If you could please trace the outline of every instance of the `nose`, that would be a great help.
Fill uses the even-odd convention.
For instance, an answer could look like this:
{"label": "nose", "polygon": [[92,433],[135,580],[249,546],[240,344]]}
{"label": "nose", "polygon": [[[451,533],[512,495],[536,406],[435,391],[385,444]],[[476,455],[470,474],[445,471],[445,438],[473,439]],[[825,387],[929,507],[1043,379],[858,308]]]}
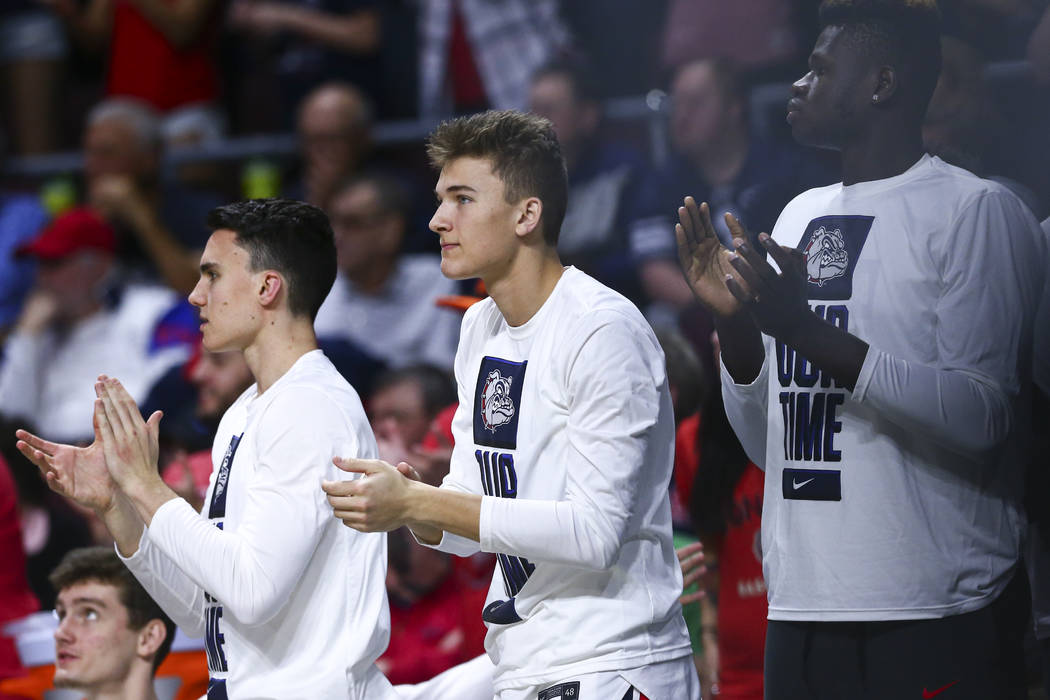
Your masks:
{"label": "nose", "polygon": [[53,635],[56,642],[63,642],[67,643],[73,641],[73,637],[72,632],[69,626],[69,615],[59,620],[58,626],[56,628]]}
{"label": "nose", "polygon": [[201,284],[203,280],[199,280],[187,298],[190,304],[199,308],[203,307],[205,303],[205,298],[201,288]]}
{"label": "nose", "polygon": [[438,207],[429,223],[430,230],[439,234],[451,230],[451,226],[445,213],[445,205],[441,203]]}
{"label": "nose", "polygon": [[791,93],[793,97],[801,97],[806,93],[811,72],[808,72],[793,83],[791,87]]}

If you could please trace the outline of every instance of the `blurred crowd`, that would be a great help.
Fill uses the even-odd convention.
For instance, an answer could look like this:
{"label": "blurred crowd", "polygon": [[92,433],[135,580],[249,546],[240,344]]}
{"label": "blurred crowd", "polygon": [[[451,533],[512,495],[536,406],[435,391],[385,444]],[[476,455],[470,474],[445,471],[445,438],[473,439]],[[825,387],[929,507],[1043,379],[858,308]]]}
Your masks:
{"label": "blurred crowd", "polygon": [[[430,220],[434,175],[426,168],[422,140],[376,138],[385,125],[433,120],[488,108],[528,109],[552,120],[567,162],[571,197],[558,246],[563,258],[633,300],[661,332],[679,427],[672,504],[681,541],[702,540],[710,569],[702,584],[709,594],[686,609],[706,695],[761,699],[765,600],[758,537],[763,477],[738,444],[721,407],[711,320],[697,304],[679,269],[673,227],[684,194],[709,203],[714,221],[732,211],[753,235],[770,231],[784,204],[806,189],[839,181],[835,158],[794,144],[782,120],[790,83],[803,74],[816,30],[816,2],[807,0],[565,0],[8,0],[0,6],[0,64],[3,70],[0,243],[0,624],[56,605],[50,575],[69,550],[105,542],[105,528],[54,495],[13,446],[16,426],[62,442],[91,442],[95,376],[117,376],[146,413],[163,408],[161,464],[166,481],[199,506],[212,468],[211,442],[219,417],[252,380],[242,357],[200,349],[196,311],[185,300],[196,282],[209,209],[245,197],[285,196],[314,203],[328,212],[336,238],[338,278],[315,323],[322,348],[362,395],[385,461],[410,461],[434,485],[447,473],[456,390],[450,374],[463,310],[485,290],[441,276]],[[923,129],[930,153],[1011,187],[1043,221],[1050,210],[1050,8],[1045,0],[953,0],[942,2],[944,68]],[[401,531],[390,533],[388,582],[394,631],[381,667],[394,683],[416,683],[484,651],[480,611],[494,560],[484,556],[463,560],[423,547]],[[230,138],[295,134],[291,156],[261,145],[259,153],[233,159],[216,155]],[[0,678],[24,673],[10,639],[0,638]],[[75,150],[82,167],[69,172],[24,167]],[[647,96],[654,112],[624,118],[608,107]]]}

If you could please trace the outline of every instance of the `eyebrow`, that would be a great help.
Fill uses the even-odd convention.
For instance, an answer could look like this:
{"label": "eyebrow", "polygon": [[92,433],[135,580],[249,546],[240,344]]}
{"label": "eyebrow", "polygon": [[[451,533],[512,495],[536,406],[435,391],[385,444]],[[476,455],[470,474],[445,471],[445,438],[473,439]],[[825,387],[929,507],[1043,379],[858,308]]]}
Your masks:
{"label": "eyebrow", "polygon": [[91,604],[105,609],[107,606],[103,600],[91,597],[81,596],[83,597],[78,597],[70,601],[69,605],[71,606],[83,604]]}
{"label": "eyebrow", "polygon": [[[446,188],[444,192],[451,194],[462,191],[479,192],[476,189],[468,185],[451,185]],[[436,197],[440,198],[441,192],[436,189],[435,188],[434,193]]]}
{"label": "eyebrow", "polygon": [[215,263],[209,262],[202,262],[199,267],[201,272],[204,273],[211,271],[217,270],[219,266]]}

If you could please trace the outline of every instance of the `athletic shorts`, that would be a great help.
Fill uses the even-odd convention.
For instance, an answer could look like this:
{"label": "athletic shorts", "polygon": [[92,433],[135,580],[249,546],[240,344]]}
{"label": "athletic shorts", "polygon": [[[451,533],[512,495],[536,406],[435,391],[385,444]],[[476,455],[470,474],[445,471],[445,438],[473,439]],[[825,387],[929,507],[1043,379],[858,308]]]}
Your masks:
{"label": "athletic shorts", "polygon": [[855,622],[801,622],[769,620],[767,631],[765,662],[765,700],[819,700],[848,698],[852,700],[1010,700],[1027,698],[1023,642],[1030,606],[1027,578],[1020,569],[998,599],[977,611],[930,620]]}
{"label": "athletic shorts", "polygon": [[700,687],[692,656],[685,657],[629,670],[580,674],[536,687],[506,689],[496,693],[496,700],[700,700]]}

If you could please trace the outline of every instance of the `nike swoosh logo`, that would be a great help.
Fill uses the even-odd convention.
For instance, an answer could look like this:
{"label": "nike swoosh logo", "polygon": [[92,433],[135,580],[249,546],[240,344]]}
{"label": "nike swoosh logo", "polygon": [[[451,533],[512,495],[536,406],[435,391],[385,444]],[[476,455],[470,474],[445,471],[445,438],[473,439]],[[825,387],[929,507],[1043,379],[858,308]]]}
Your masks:
{"label": "nike swoosh logo", "polygon": [[815,477],[814,477],[800,483],[794,480],[792,481],[793,487],[796,490],[815,480]]}
{"label": "nike swoosh logo", "polygon": [[923,692],[923,696],[924,700],[928,700],[942,693],[946,690],[960,682],[961,681],[957,680],[942,687],[933,691],[928,691],[924,686]]}

